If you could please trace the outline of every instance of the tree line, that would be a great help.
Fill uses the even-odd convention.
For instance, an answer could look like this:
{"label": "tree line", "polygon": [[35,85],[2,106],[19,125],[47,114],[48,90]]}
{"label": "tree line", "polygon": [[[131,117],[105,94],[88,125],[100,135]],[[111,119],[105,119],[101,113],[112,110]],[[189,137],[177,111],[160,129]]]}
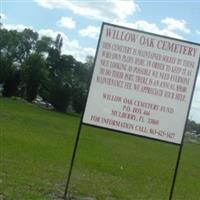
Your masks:
{"label": "tree line", "polygon": [[59,33],[55,39],[47,36],[39,37],[38,33],[30,29],[25,29],[21,32],[14,30],[9,30],[2,28],[0,31],[0,83],[3,88],[2,95],[6,97],[18,96],[23,98],[30,102],[34,101],[38,95],[43,98],[44,101],[50,103],[54,108],[56,110],[60,112],[66,112],[67,109],[70,103],[76,112],[81,113],[88,89],[89,79],[91,75],[93,60],[93,56],[87,56],[85,63],[77,61],[73,56],[62,54],[61,50],[63,43],[63,38]]}
{"label": "tree line", "polygon": [[190,132],[197,134],[200,134],[200,123],[196,123],[196,122],[192,120],[188,120],[186,128],[187,131]]}

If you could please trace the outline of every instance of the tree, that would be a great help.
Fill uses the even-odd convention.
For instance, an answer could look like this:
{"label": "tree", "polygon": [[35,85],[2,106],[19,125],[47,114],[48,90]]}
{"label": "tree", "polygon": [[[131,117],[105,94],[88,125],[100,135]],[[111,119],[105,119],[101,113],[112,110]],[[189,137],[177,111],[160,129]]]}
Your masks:
{"label": "tree", "polygon": [[86,99],[87,93],[87,92],[84,87],[80,87],[82,86],[73,88],[72,103],[73,109],[74,107],[75,112],[80,113],[83,111]]}
{"label": "tree", "polygon": [[61,51],[63,43],[63,39],[61,35],[62,34],[58,34],[55,41],[55,49],[57,49],[58,50],[60,55],[61,55]]}
{"label": "tree", "polygon": [[20,33],[14,30],[11,30],[9,31],[5,29],[1,29],[0,32],[1,37],[0,38],[0,58],[4,58],[13,62],[17,62],[17,58],[18,58],[17,54],[20,42]]}
{"label": "tree", "polygon": [[92,56],[87,56],[86,59],[85,67],[87,68],[88,72],[88,80],[91,78],[93,69],[94,61],[94,57]]}
{"label": "tree", "polygon": [[15,68],[16,67],[10,66],[8,75],[7,76],[5,81],[4,82],[3,91],[2,95],[7,97],[16,96],[18,95],[18,87],[20,83],[20,71]]}
{"label": "tree", "polygon": [[46,53],[48,54],[50,50],[53,45],[53,41],[51,37],[45,36],[41,37],[36,43],[35,48],[36,53],[40,54],[42,53]]}
{"label": "tree", "polygon": [[19,32],[15,30],[11,30],[9,31],[5,29],[0,29],[0,36],[1,34],[0,41],[0,48],[1,56],[5,57],[5,58],[13,60],[11,61],[20,65],[23,63],[27,56],[28,57],[30,55],[31,51],[33,52],[38,39],[38,33],[30,29],[25,29],[21,32]]}
{"label": "tree", "polygon": [[7,79],[8,78],[10,73],[12,70],[12,61],[1,56],[0,59],[0,84],[4,83]]}
{"label": "tree", "polygon": [[48,81],[46,81],[43,88],[41,88],[40,93],[40,94],[44,100],[49,102],[50,103],[51,103],[55,110],[59,111],[60,112],[66,112],[68,106],[70,101],[71,95],[71,88],[68,84],[63,82],[60,78],[61,77],[55,77],[52,82],[52,79],[48,79]]}
{"label": "tree", "polygon": [[0,36],[1,34],[0,41],[0,83],[3,83],[3,96],[5,96],[10,97],[18,94],[18,86],[20,82],[20,71],[16,62],[16,54],[17,48],[19,44],[19,35],[17,31],[9,31],[5,29],[0,29]]}
{"label": "tree", "polygon": [[197,134],[199,134],[200,136],[200,122],[197,126]]}
{"label": "tree", "polygon": [[37,94],[41,95],[44,100],[52,104],[57,111],[65,112],[70,102],[73,106],[75,111],[80,113],[83,109],[84,104],[88,90],[90,77],[91,77],[93,61],[93,57],[89,56],[86,59],[86,63],[78,62],[72,55],[63,55],[62,52],[63,39],[60,33],[58,34],[55,40],[50,37],[44,36],[40,38],[38,33],[30,29],[25,29],[21,32],[14,30],[7,30],[3,28],[0,32],[0,83],[3,84],[3,95],[8,96],[19,95],[31,102],[36,98]]}
{"label": "tree", "polygon": [[192,120],[188,120],[186,128],[187,131],[192,132],[197,132],[195,133],[200,134],[200,124],[198,124],[194,121]]}
{"label": "tree", "polygon": [[93,57],[91,56],[87,56],[86,61],[86,63],[77,62],[73,71],[74,72],[73,77],[74,78],[73,85],[72,104],[72,105],[74,109],[77,113],[81,113],[83,111],[89,87],[90,80],[92,71],[93,59]]}
{"label": "tree", "polygon": [[32,54],[28,57],[26,59],[23,65],[22,74],[22,81],[24,89],[24,96],[27,100],[31,102],[36,98],[38,91],[39,87],[41,87],[46,78],[47,80],[48,72],[46,66],[46,64],[42,56],[35,53],[33,54]]}
{"label": "tree", "polygon": [[72,70],[75,63],[75,59],[71,56],[63,55],[61,55],[62,42],[62,38],[61,35],[58,35],[55,40],[54,44],[55,45],[50,48],[49,53],[47,58],[47,62],[49,71],[49,75],[48,79],[45,83],[43,88],[41,88],[40,93],[40,94],[45,101],[47,101],[52,104],[52,105],[57,111],[62,112],[66,112],[68,106],[71,99],[72,89]]}
{"label": "tree", "polygon": [[33,31],[34,30],[29,29],[25,29],[20,33],[19,34],[19,44],[17,49],[17,53],[16,58],[17,56],[17,61],[21,64],[25,61],[26,57],[27,59],[31,53],[35,50],[37,41],[38,39],[38,33]]}

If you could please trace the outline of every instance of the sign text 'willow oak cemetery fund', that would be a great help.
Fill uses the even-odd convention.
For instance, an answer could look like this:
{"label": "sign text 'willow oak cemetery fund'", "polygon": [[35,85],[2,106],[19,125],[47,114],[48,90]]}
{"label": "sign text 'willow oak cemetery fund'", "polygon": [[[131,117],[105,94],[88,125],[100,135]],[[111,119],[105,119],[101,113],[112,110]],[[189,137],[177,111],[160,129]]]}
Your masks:
{"label": "sign text 'willow oak cemetery fund'", "polygon": [[103,26],[96,57],[93,75],[89,93],[83,118],[83,123],[96,126],[156,139],[176,144],[180,144],[182,140],[184,128],[198,67],[200,48],[197,44],[187,42],[138,31],[124,28],[105,23]]}

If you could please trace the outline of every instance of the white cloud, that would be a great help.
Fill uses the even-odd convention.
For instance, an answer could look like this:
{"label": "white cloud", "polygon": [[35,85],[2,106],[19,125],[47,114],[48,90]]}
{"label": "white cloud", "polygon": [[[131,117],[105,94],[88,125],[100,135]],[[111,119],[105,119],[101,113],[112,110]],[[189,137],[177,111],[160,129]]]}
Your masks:
{"label": "white cloud", "polygon": [[70,29],[74,29],[76,26],[76,22],[70,17],[60,17],[62,18],[58,21],[57,22],[58,25],[62,27]]}
{"label": "white cloud", "polygon": [[121,20],[124,21],[128,18],[126,17],[133,15],[138,9],[139,11],[139,6],[132,0],[125,0],[127,1],[121,0],[117,0],[119,1],[113,0],[105,0],[104,2],[94,1],[73,1],[67,0],[63,1],[53,0],[33,0],[36,2],[41,6],[51,9],[67,9],[73,12],[73,13],[93,19],[108,21],[115,19]]}
{"label": "white cloud", "polygon": [[50,29],[43,29],[38,31],[38,33],[42,36],[49,36],[53,38],[56,38],[57,34],[61,34],[62,38],[63,36],[63,40],[62,53],[64,54],[71,55],[77,60],[84,62],[87,55],[92,55],[93,57],[95,53],[95,49],[91,48],[85,47],[80,46],[79,41],[77,40],[73,40],[69,39],[67,35],[65,33],[61,32],[57,32]]}
{"label": "white cloud", "polygon": [[3,20],[7,19],[7,17],[4,13],[0,13],[1,20]]}
{"label": "white cloud", "polygon": [[[84,53],[85,51],[86,56],[89,55],[90,55],[94,56],[96,51],[96,49],[92,48],[84,48]],[[85,56],[85,58],[86,58],[86,57]]]}
{"label": "white cloud", "polygon": [[167,36],[180,39],[184,39],[183,38],[182,36],[178,34],[173,31],[166,28],[160,29],[162,28],[159,28],[156,24],[147,22],[148,21],[143,20],[139,20],[134,23],[123,22],[117,21],[119,22],[113,22],[118,24],[120,25],[136,29],[145,31],[155,33],[161,35]]}
{"label": "white cloud", "polygon": [[188,27],[187,29],[186,21],[184,20],[179,20],[172,18],[168,18],[170,17],[163,19],[161,22],[165,24],[166,26],[167,24],[167,29],[171,31],[176,30],[182,31],[182,32],[186,33],[190,33],[190,29]]}
{"label": "white cloud", "polygon": [[8,30],[16,30],[20,32],[21,32],[26,28],[32,29],[33,31],[33,27],[31,26],[26,26],[22,24],[13,25],[11,24],[3,24],[3,28],[7,29]]}
{"label": "white cloud", "polygon": [[[167,36],[180,39],[183,39],[183,36],[179,34],[176,33],[177,30],[181,31],[184,33],[189,33],[190,31],[186,26],[186,22],[183,20],[178,20],[171,18],[166,18],[160,21],[166,25],[166,27],[162,28],[160,28],[157,24],[148,22],[148,21],[143,20],[139,20],[133,23],[123,21],[113,20],[113,23],[128,27],[145,31],[155,33],[161,35]],[[200,35],[200,32],[199,33]]]}
{"label": "white cloud", "polygon": [[165,28],[163,29],[161,29],[160,32],[157,33],[159,34],[170,37],[180,39],[184,39],[184,37],[172,31]]}
{"label": "white cloud", "polygon": [[[111,6],[112,10],[112,12],[116,14],[117,18],[117,19],[122,20],[126,20],[127,17],[133,15],[133,13],[135,13],[138,9],[139,11],[139,6],[136,4],[131,0],[125,1],[121,0],[121,1],[112,0],[111,2],[112,2]],[[113,5],[113,9],[112,7]]]}
{"label": "white cloud", "polygon": [[[133,28],[151,32],[167,36],[182,39],[184,38],[181,35],[176,33],[175,31],[181,31],[184,33],[188,33],[191,31],[187,28],[185,20],[179,20],[172,18],[166,18],[161,21],[167,27],[161,28],[156,25],[157,24],[147,22],[143,20],[139,20],[133,23],[128,22],[128,17],[132,16],[136,11],[140,10],[139,6],[132,0],[106,0],[102,3],[98,1],[73,1],[67,0],[63,1],[63,0],[59,1],[53,0],[35,0],[38,4],[44,7],[51,9],[66,9],[71,11],[75,14],[79,15],[93,19],[105,21]],[[97,29],[91,26],[89,26],[83,29],[78,32],[83,36],[87,36],[91,38],[97,38]]]}
{"label": "white cloud", "polygon": [[88,26],[84,29],[79,30],[79,34],[84,37],[89,37],[95,39],[97,39],[99,35],[100,31],[100,28],[98,27],[92,26],[90,25]]}
{"label": "white cloud", "polygon": [[46,8],[53,9],[53,7],[52,3],[55,4],[56,2],[57,1],[53,2],[49,0],[33,0],[36,2],[41,6]]}

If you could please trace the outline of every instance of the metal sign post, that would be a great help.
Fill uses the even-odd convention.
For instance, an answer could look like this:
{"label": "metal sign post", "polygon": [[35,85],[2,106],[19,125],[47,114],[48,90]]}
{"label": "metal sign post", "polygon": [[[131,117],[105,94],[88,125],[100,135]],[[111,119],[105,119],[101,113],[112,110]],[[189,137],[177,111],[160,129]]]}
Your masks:
{"label": "metal sign post", "polygon": [[74,163],[75,158],[78,145],[80,136],[80,134],[82,126],[82,119],[81,119],[78,130],[74,146],[74,148],[71,160],[68,174],[66,186],[64,195],[64,199],[66,200],[70,200],[69,189],[69,185],[71,176]]}

